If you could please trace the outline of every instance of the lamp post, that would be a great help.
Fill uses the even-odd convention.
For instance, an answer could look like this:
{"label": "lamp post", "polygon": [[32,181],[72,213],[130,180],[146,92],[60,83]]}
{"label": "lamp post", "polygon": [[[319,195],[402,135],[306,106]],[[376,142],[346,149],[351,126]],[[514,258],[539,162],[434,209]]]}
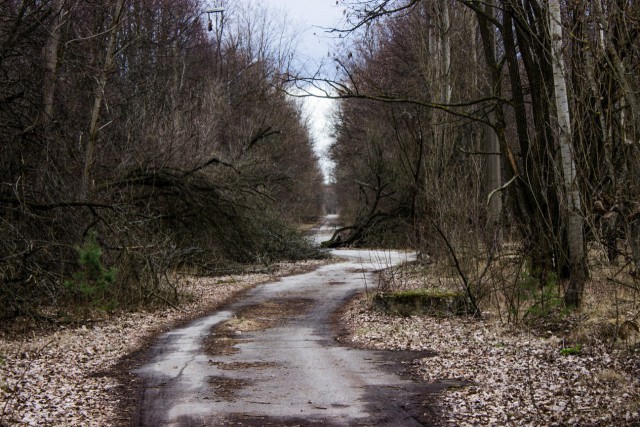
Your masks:
{"label": "lamp post", "polygon": [[213,15],[220,14],[221,18],[221,22],[223,20],[224,14],[225,9],[222,7],[216,7],[214,8],[208,9],[203,11],[203,13],[207,13],[208,19],[208,31],[212,31],[213,29],[213,23],[211,18],[211,14],[215,14]]}
{"label": "lamp post", "polygon": [[[217,57],[219,68],[219,75],[222,76],[222,67],[221,44],[221,39],[223,31],[224,25],[224,16],[225,8],[221,7],[214,7],[203,11],[203,13],[206,13],[208,17],[208,31],[213,31],[213,23],[211,15],[213,15],[216,19],[216,28],[217,50]],[[218,19],[218,14],[220,18]]]}

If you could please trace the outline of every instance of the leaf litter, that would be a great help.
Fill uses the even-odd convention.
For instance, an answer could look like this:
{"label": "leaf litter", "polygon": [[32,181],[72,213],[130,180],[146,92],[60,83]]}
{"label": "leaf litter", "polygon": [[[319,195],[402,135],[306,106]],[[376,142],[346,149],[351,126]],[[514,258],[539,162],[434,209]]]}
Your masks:
{"label": "leaf litter", "polygon": [[[411,367],[415,375],[427,382],[447,384],[440,400],[443,424],[454,426],[497,425],[640,425],[640,369],[638,344],[624,347],[596,341],[584,346],[576,354],[564,355],[560,352],[568,343],[550,331],[542,336],[531,331],[502,324],[489,316],[484,320],[456,317],[439,318],[426,316],[398,317],[371,310],[367,299],[362,298],[351,301],[340,319],[350,334],[345,338],[358,346],[375,349],[429,351],[437,354],[414,361]],[[39,425],[75,425],[98,426],[126,423],[119,411],[118,393],[113,392],[121,385],[115,376],[107,374],[125,356],[141,348],[153,337],[176,323],[230,300],[250,287],[276,279],[273,275],[255,274],[213,278],[190,278],[184,285],[195,298],[179,310],[168,309],[151,312],[125,313],[109,319],[73,328],[60,327],[51,333],[0,337],[0,425],[34,426]],[[280,275],[293,274],[299,265],[282,267]]]}
{"label": "leaf litter", "polygon": [[106,319],[88,322],[84,325],[71,327],[60,326],[47,332],[13,334],[6,331],[0,332],[0,425],[23,426],[59,425],[74,426],[101,426],[127,424],[120,411],[118,389],[122,380],[110,373],[124,357],[144,347],[149,340],[177,323],[206,313],[230,300],[255,285],[274,281],[279,277],[304,272],[328,261],[322,260],[279,264],[277,272],[272,274],[253,274],[218,277],[190,277],[183,279],[183,290],[192,296],[189,302],[176,309],[170,308],[161,310],[119,314]]}
{"label": "leaf litter", "polygon": [[502,324],[489,316],[484,320],[462,317],[396,316],[372,309],[368,298],[362,297],[352,301],[342,314],[341,320],[348,333],[346,340],[359,347],[384,350],[426,350],[437,354],[414,361],[411,368],[415,376],[427,382],[445,384],[449,386],[442,394],[441,403],[442,424],[449,426],[507,425],[542,425],[623,426],[640,425],[640,365],[638,358],[640,350],[637,344],[631,347],[595,342],[584,346],[575,354],[565,356],[560,352],[566,345],[563,340],[550,332],[541,337],[528,330]]}

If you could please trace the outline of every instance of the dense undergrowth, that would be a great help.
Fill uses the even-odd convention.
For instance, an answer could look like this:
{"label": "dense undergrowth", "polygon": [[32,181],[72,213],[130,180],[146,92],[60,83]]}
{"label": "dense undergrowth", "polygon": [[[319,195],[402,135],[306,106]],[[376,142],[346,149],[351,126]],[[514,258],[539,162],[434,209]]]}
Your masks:
{"label": "dense undergrowth", "polygon": [[[62,314],[94,310],[110,311],[177,303],[181,293],[175,277],[184,271],[194,274],[221,274],[287,259],[293,260],[318,256],[293,225],[320,214],[322,178],[307,127],[298,104],[284,94],[280,76],[289,65],[281,60],[292,55],[292,45],[273,42],[286,39],[287,27],[273,24],[278,19],[257,5],[230,5],[224,31],[220,24],[209,32],[201,20],[206,2],[195,0],[168,2],[83,1],[5,1],[0,8],[0,240],[0,322],[23,316],[54,323]],[[264,25],[260,49],[251,43],[251,33]]]}

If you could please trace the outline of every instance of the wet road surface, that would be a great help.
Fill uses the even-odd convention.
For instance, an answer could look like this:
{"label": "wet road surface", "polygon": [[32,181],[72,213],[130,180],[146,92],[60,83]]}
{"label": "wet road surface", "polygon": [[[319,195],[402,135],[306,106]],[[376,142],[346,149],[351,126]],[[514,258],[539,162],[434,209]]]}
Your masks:
{"label": "wet road surface", "polygon": [[[345,259],[342,263],[324,266],[310,273],[283,278],[277,282],[258,286],[240,301],[186,326],[162,335],[150,351],[147,363],[135,371],[144,381],[138,423],[145,426],[292,425],[330,425],[334,426],[369,425],[418,426],[430,424],[433,414],[425,402],[434,389],[399,375],[400,359],[408,356],[399,352],[375,352],[344,347],[336,340],[331,327],[331,317],[342,304],[357,292],[376,285],[374,271],[411,259],[414,254],[394,251],[337,250],[335,254]],[[409,360],[419,355],[408,355]]]}

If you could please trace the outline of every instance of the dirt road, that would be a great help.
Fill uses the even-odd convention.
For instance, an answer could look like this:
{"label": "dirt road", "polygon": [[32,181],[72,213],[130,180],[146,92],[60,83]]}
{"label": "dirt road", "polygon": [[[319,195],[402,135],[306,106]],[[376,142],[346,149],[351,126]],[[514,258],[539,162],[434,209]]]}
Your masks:
{"label": "dirt road", "polygon": [[328,265],[310,273],[285,278],[278,282],[258,286],[244,299],[218,312],[162,336],[150,351],[148,363],[136,371],[144,380],[138,424],[146,426],[292,425],[379,425],[410,426],[429,425],[435,417],[426,403],[434,389],[402,377],[403,361],[420,356],[398,352],[374,352],[354,349],[340,345],[331,326],[332,315],[353,294],[375,284],[373,271],[409,259],[413,255],[401,252],[341,250],[334,253],[345,259],[343,263]]}

